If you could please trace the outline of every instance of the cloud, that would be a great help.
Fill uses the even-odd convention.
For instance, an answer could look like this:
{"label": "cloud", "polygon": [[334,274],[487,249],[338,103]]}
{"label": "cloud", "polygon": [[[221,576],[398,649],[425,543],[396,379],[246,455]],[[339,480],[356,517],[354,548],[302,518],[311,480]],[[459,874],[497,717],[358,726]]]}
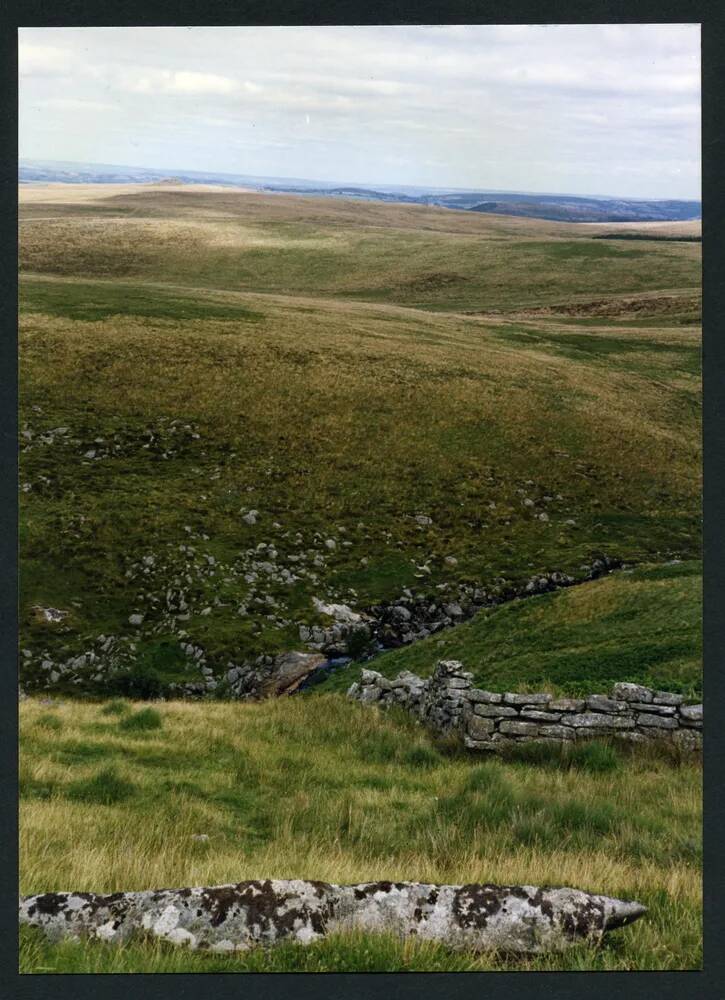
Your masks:
{"label": "cloud", "polygon": [[123,86],[134,93],[172,93],[206,95],[226,95],[236,93],[240,88],[239,82],[232,78],[215,74],[187,71],[172,71],[160,69],[151,69],[125,73]]}
{"label": "cloud", "polygon": [[[339,181],[606,193],[637,196],[699,196],[699,26],[664,25],[200,27],[21,29],[21,149],[24,156],[221,171]],[[92,133],[75,125],[78,114],[111,104],[117,115],[97,116]],[[622,177],[618,191],[608,187]]]}
{"label": "cloud", "polygon": [[70,72],[73,66],[73,54],[69,50],[47,45],[20,44],[18,49],[19,61],[19,74],[27,76],[53,76],[62,75]]}
{"label": "cloud", "polygon": [[86,100],[73,98],[56,97],[40,102],[39,106],[51,109],[57,111],[68,111],[77,112],[94,111],[105,112],[117,110],[117,105],[91,100]]}

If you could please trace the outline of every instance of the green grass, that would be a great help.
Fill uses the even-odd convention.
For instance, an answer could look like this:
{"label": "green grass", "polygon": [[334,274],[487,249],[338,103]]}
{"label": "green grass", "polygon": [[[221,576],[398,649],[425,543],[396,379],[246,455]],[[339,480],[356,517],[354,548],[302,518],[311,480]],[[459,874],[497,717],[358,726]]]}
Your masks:
{"label": "green grass", "polygon": [[[237,303],[216,302],[182,294],[176,294],[164,288],[147,288],[142,285],[105,284],[76,282],[72,283],[39,280],[23,281],[20,291],[19,309],[27,313],[39,313],[86,322],[93,322],[120,316],[134,316],[149,320],[191,321],[196,319],[231,320],[236,323],[255,322],[262,319],[262,315]],[[152,321],[148,329],[155,327]]]}
{"label": "green grass", "polygon": [[125,717],[119,722],[119,728],[128,732],[142,732],[155,730],[161,728],[162,724],[162,719],[159,713],[153,708],[146,708]]}
{"label": "green grass", "polygon": [[[483,610],[468,622],[407,647],[382,654],[366,665],[391,678],[403,669],[429,677],[439,659],[459,659],[473,672],[476,686],[495,691],[518,690],[548,690],[576,696],[609,691],[614,683],[624,679],[662,690],[680,692],[693,699],[701,698],[701,563],[694,561],[667,566],[639,568],[615,573],[585,585],[512,602],[501,607]],[[314,689],[318,691],[343,690],[360,675],[361,664],[336,672]]]}
{"label": "green grass", "polygon": [[[638,932],[636,926],[607,935],[603,947],[576,946],[564,955],[514,958],[489,954],[476,955],[452,951],[441,945],[411,939],[404,942],[388,935],[336,934],[309,946],[287,943],[229,956],[192,952],[160,942],[132,941],[123,946],[86,941],[50,945],[34,928],[20,928],[20,973],[231,973],[252,972],[261,973],[470,972],[501,971],[514,972],[589,971],[700,968],[701,960],[697,926],[684,930],[681,947],[676,954],[654,941],[654,935]],[[637,938],[635,944],[628,940],[634,933]]]}
{"label": "green grass", "polygon": [[[209,288],[307,294],[395,303],[435,309],[511,309],[593,292],[623,294],[662,288],[698,289],[700,281],[698,244],[652,243],[642,246],[593,239],[577,227],[530,220],[513,220],[395,206],[337,205],[308,201],[181,192],[168,196],[158,192],[138,192],[86,204],[71,214],[48,205],[40,221],[31,221],[39,206],[29,209],[22,231],[21,260],[23,270],[84,278],[152,280]],[[104,210],[112,204],[120,212],[133,211],[133,217],[115,220],[104,219]]]}
{"label": "green grass", "polygon": [[[558,569],[574,573],[600,553],[639,562],[700,555],[699,333],[696,327],[672,327],[671,308],[698,299],[700,248],[694,244],[624,244],[595,240],[576,227],[432,210],[195,192],[139,192],[78,204],[24,206],[21,233],[21,424],[28,434],[21,455],[21,615],[24,683],[31,688],[48,684],[47,660],[66,661],[92,650],[102,659],[104,637],[119,638],[126,654],[123,668],[94,682],[95,668],[81,671],[82,685],[62,675],[52,686],[75,694],[87,689],[135,698],[158,697],[200,679],[199,663],[182,651],[182,641],[202,647],[221,695],[227,665],[299,645],[299,626],[322,622],[312,597],[363,606],[399,596],[405,587],[430,596],[446,584],[453,599],[464,584],[522,583],[533,573]],[[626,294],[645,295],[649,314],[624,327],[607,319],[505,320],[506,311],[595,298],[615,304]],[[250,569],[260,543],[274,545],[276,566],[298,580]],[[40,620],[37,605],[67,611],[61,624]],[[500,310],[500,318],[459,315],[457,310]],[[422,511],[433,518],[432,528],[420,531],[413,518]],[[260,512],[256,526],[241,520],[249,508]],[[129,616],[142,610],[142,627],[130,627]]]}
{"label": "green grass", "polygon": [[[32,697],[21,703],[21,891],[25,893],[69,889],[99,892],[232,882],[255,877],[298,877],[350,883],[374,878],[439,882],[493,881],[508,884],[565,884],[645,902],[651,913],[599,951],[584,949],[527,964],[493,956],[454,955],[442,949],[373,938],[324,942],[309,951],[292,947],[228,959],[194,955],[140,942],[116,952],[91,944],[51,946],[24,935],[23,969],[91,970],[271,970],[526,968],[692,968],[700,963],[700,769],[694,762],[673,760],[645,748],[618,749],[602,744],[520,759],[486,760],[442,749],[404,713],[379,713],[330,694],[323,699],[298,697],[254,704],[168,702],[156,708],[164,724],[151,732],[124,731],[100,704],[65,702],[57,707],[67,745],[97,747],[96,755],[54,756],[57,736],[36,723],[44,708]],[[193,840],[197,833],[208,834],[208,843]]]}
{"label": "green grass", "polygon": [[109,767],[98,772],[91,778],[70,783],[67,789],[67,794],[69,799],[96,805],[106,806],[125,801],[134,794],[135,789],[133,784],[117,775],[115,768]]}

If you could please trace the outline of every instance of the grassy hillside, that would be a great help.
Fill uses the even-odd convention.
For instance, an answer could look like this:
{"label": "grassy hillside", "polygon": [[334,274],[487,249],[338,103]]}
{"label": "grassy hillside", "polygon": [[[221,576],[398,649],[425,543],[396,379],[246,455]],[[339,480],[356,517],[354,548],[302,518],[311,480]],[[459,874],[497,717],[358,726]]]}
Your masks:
{"label": "grassy hillside", "polygon": [[515,962],[496,957],[450,956],[444,949],[376,939],[332,940],[307,951],[294,947],[237,958],[209,957],[141,944],[119,952],[93,945],[46,946],[32,934],[23,935],[23,971],[242,971],[530,968],[692,968],[700,965],[700,773],[696,765],[594,746],[579,748],[573,757],[541,763],[480,762],[442,752],[409,717],[379,713],[330,694],[324,700],[296,697],[253,705],[170,702],[153,706],[28,699],[21,703],[21,891],[88,890],[104,892],[190,884],[203,885],[259,877],[296,877],[348,882],[375,879],[572,885],[644,902],[651,909],[645,920],[610,936],[603,950],[579,949],[567,955]]}
{"label": "grassy hillside", "polygon": [[[51,676],[47,663],[102,649],[109,635],[135,645],[137,662],[170,678],[199,678],[180,643],[202,646],[215,678],[246,658],[300,645],[299,626],[320,620],[311,599],[341,600],[358,607],[399,596],[403,588],[455,598],[462,585],[525,581],[532,573],[560,569],[576,575],[599,553],[638,562],[698,557],[700,511],[699,328],[692,323],[699,290],[699,245],[593,240],[594,229],[413,207],[170,189],[90,197],[87,192],[42,195],[34,188],[21,225],[21,614],[26,678]],[[37,606],[68,612],[61,622],[46,622]],[[573,301],[585,317],[555,311]]]}
{"label": "grassy hillside", "polygon": [[[430,676],[438,659],[460,659],[474,675],[476,685],[492,691],[541,690],[576,696],[609,691],[614,683],[624,678],[656,689],[680,692],[693,699],[701,697],[701,563],[693,562],[621,571],[579,587],[514,601],[500,607],[480,611],[472,620],[430,638],[377,657],[372,666],[389,678],[407,669],[421,676]],[[324,691],[346,689],[363,667],[357,665],[331,675],[317,690]]]}
{"label": "grassy hillside", "polygon": [[352,298],[443,310],[508,310],[591,294],[620,294],[661,289],[700,290],[699,245],[593,240],[594,232],[569,225],[420,207],[269,195],[143,188],[114,195],[101,190],[93,202],[69,190],[66,204],[30,202],[21,222],[21,265],[24,271],[87,278],[122,278],[206,288]]}

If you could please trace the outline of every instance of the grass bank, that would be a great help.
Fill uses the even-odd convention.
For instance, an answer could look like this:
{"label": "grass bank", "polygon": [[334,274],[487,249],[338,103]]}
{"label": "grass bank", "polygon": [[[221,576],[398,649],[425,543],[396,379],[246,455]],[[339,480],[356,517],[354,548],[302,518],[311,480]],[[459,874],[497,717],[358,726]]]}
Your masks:
{"label": "grass bank", "polygon": [[696,699],[702,696],[702,639],[701,630],[702,564],[698,560],[659,566],[644,566],[615,573],[585,584],[547,594],[519,599],[498,607],[483,610],[467,622],[409,646],[382,654],[366,664],[354,664],[332,674],[314,689],[321,691],[343,691],[357,678],[365,665],[391,678],[404,669],[425,677],[430,676],[438,659],[458,659],[474,674],[475,685],[493,691],[547,691],[569,695],[606,694],[617,681],[626,680]]}

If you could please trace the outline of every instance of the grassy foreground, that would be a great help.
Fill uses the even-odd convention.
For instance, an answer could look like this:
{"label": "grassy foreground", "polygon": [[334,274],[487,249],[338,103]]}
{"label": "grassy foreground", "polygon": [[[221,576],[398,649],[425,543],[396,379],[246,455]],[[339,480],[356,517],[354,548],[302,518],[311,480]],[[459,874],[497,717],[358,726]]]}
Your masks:
{"label": "grassy foreground", "polygon": [[[570,758],[479,762],[437,746],[408,716],[384,715],[332,695],[321,698],[298,697],[253,705],[170,702],[149,706],[25,700],[21,705],[21,887],[22,893],[69,889],[99,892],[226,882],[258,877],[299,877],[351,883],[373,878],[457,883],[471,881],[569,885],[645,902],[651,913],[598,951],[587,949],[523,964],[529,968],[693,968],[700,963],[700,769],[691,762],[674,763],[651,753],[618,751],[600,746],[581,748]],[[141,943],[117,954],[91,945],[49,947],[28,934],[23,937],[23,969],[77,970],[350,969],[510,968],[499,957],[450,956],[442,949],[383,940],[329,941],[309,951],[294,948],[236,959],[190,956]]]}
{"label": "grassy foreground", "polygon": [[[619,571],[584,585],[543,595],[516,600],[499,607],[480,611],[473,619],[430,638],[381,655],[366,665],[392,678],[401,670],[409,670],[423,677],[430,676],[438,659],[458,659],[473,673],[475,685],[493,691],[546,691],[573,696],[608,692],[615,682],[624,679],[658,689],[682,693],[694,701],[702,696],[701,635],[702,563],[697,561]],[[359,675],[364,665],[356,664],[334,673],[317,687],[319,691],[345,690]]]}

